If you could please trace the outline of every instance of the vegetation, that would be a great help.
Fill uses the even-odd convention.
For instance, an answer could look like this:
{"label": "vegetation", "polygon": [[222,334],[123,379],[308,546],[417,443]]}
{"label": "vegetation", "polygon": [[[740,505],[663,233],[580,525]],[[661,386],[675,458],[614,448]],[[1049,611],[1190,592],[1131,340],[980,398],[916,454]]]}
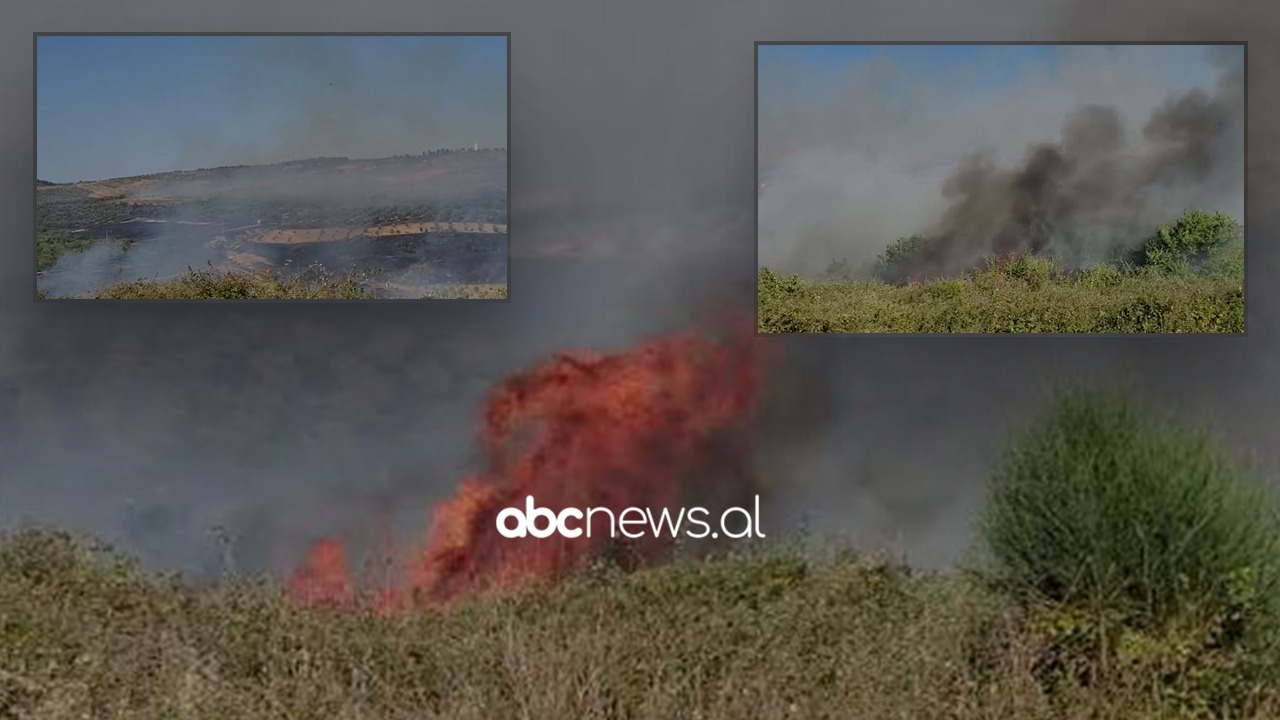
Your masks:
{"label": "vegetation", "polygon": [[320,267],[283,277],[275,272],[240,273],[229,271],[203,270],[190,270],[183,276],[167,282],[141,281],[127,282],[106,287],[94,295],[94,299],[334,299],[342,300],[378,298],[355,273],[336,276]]}
{"label": "vegetation", "polygon": [[93,241],[83,236],[65,234],[39,233],[37,237],[37,270],[44,270],[52,267],[63,254],[67,252],[86,250],[92,245]]}
{"label": "vegetation", "polygon": [[912,266],[923,256],[936,249],[936,242],[919,235],[912,235],[899,238],[888,246],[876,259],[874,270],[874,276],[886,282],[894,282],[901,278],[910,276]]}
{"label": "vegetation", "polygon": [[1045,682],[1090,682],[1109,667],[1136,668],[1149,675],[1150,691],[1169,700],[1181,716],[1207,717],[1229,710],[1234,718],[1258,689],[1280,681],[1280,518],[1270,497],[1214,445],[1208,434],[1173,426],[1122,395],[1078,393],[1061,396],[1052,412],[1015,442],[995,475],[983,527],[991,562],[988,578],[998,590],[1032,609],[1047,649],[1041,668]]}
{"label": "vegetation", "polygon": [[468,284],[434,285],[424,294],[423,299],[508,299],[507,285],[499,283],[491,284]]}
{"label": "vegetation", "polygon": [[827,279],[815,280],[782,276],[764,267],[758,273],[758,323],[760,331],[777,333],[854,332],[955,333],[1041,332],[1046,333],[1244,332],[1244,241],[1242,228],[1226,215],[1191,211],[1170,225],[1162,226],[1135,251],[1115,261],[1084,269],[1065,269],[1051,258],[1026,255],[988,258],[984,266],[961,277],[900,282],[935,246],[917,235],[898,239],[877,259],[870,279],[856,279],[846,262],[836,261],[828,268]]}
{"label": "vegetation", "polygon": [[[373,287],[361,273],[350,272],[337,275],[320,266],[312,266],[299,272],[284,274],[269,270],[250,273],[209,269],[203,270],[190,270],[181,277],[166,281],[152,281],[142,280],[109,286],[94,294],[90,299],[316,299],[347,300],[388,299],[388,294]],[[442,284],[430,286],[421,299],[505,299],[508,295],[504,284]]]}
{"label": "vegetation", "polygon": [[132,204],[115,199],[94,198],[86,189],[75,186],[52,186],[37,191],[36,222],[38,234],[63,234],[83,229],[123,222],[136,217],[152,217],[162,209],[154,206]]}
{"label": "vegetation", "polygon": [[847,552],[816,558],[777,548],[700,560],[685,558],[630,574],[603,563],[559,584],[531,585],[452,606],[403,615],[291,606],[270,583],[235,582],[205,590],[147,575],[112,553],[51,530],[30,529],[0,539],[0,711],[4,717],[433,718],[926,718],[1263,720],[1280,714],[1273,579],[1278,557],[1274,505],[1201,434],[1177,428],[1125,401],[1090,393],[1064,396],[1039,423],[1017,438],[993,478],[982,538],[986,554],[974,573],[924,574]]}
{"label": "vegetation", "polygon": [[1137,266],[1156,268],[1169,273],[1184,275],[1202,273],[1220,276],[1243,276],[1244,245],[1243,228],[1224,213],[1187,212],[1173,224],[1161,226],[1153,236],[1146,240],[1130,261]]}
{"label": "vegetation", "polygon": [[277,225],[294,228],[345,227],[365,227],[388,224],[415,222],[469,222],[506,224],[506,194],[495,193],[462,201],[408,203],[376,199],[347,202],[306,201],[297,199],[252,199],[236,197],[215,197],[189,201],[179,208],[186,218],[199,222],[255,222],[260,218],[267,226]]}

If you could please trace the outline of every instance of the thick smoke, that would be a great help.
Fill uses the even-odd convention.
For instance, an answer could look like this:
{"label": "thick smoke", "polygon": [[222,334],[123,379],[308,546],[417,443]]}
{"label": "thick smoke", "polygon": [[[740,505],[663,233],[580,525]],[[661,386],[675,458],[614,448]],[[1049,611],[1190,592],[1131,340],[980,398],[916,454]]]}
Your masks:
{"label": "thick smoke", "polygon": [[[890,106],[926,116],[910,125],[911,132],[939,131],[920,141],[937,155],[931,159],[920,150],[882,159],[886,139],[891,152],[902,131],[895,124],[871,124],[853,135],[846,148],[863,157],[839,155],[840,169],[830,163],[812,163],[812,151],[800,139],[786,138],[794,154],[777,159],[788,174],[778,181],[778,198],[761,198],[761,261],[782,269],[813,273],[835,258],[865,262],[897,236],[917,233],[928,239],[928,251],[911,267],[902,268],[906,275],[950,275],[970,269],[992,254],[1025,253],[1050,254],[1071,267],[1112,260],[1118,252],[1133,249],[1159,225],[1171,221],[1186,209],[1220,210],[1243,220],[1244,134],[1244,48],[1215,45],[1205,53],[1221,71],[1215,87],[1178,89],[1161,100],[1144,117],[1141,84],[1153,84],[1148,72],[1108,67],[1138,60],[1143,49],[1080,48],[1064,55],[1065,68],[1048,80],[1035,73],[987,107],[951,110],[946,101],[964,102],[947,95],[914,105],[890,102]],[[1001,116],[1015,117],[1022,126],[990,146],[967,151],[940,182],[934,173],[954,154],[954,145],[983,139],[977,119],[988,119],[997,126],[1009,121]],[[1066,111],[1056,140],[1034,139],[1012,164],[1000,157],[1016,152],[1013,142],[1028,131],[1039,132],[1054,109],[1077,97],[1086,101]],[[1129,85],[1137,94],[1112,105],[1088,102],[1089,97],[1107,97]],[[873,76],[861,90],[869,94],[886,92]],[[785,127],[771,127],[763,145],[788,132]],[[1041,86],[1066,87],[1059,99]],[[826,131],[815,134],[812,141],[831,139]],[[890,185],[879,173],[888,164]],[[802,192],[814,192],[812,200],[798,197]],[[889,74],[892,68],[863,71]],[[955,122],[960,130],[940,127]]]}
{"label": "thick smoke", "polygon": [[991,254],[1050,254],[1072,265],[1085,265],[1113,259],[1119,251],[1132,249],[1155,228],[1188,208],[1233,208],[1237,220],[1243,216],[1244,80],[1242,51],[1239,61],[1226,71],[1212,94],[1198,88],[1168,98],[1142,126],[1144,145],[1131,149],[1121,117],[1114,107],[1085,104],[1066,117],[1060,141],[1033,146],[1020,167],[1006,172],[996,167],[987,153],[969,156],[943,186],[943,194],[951,203],[939,223],[925,233],[936,244],[933,254],[911,271],[943,276],[964,271]]}
{"label": "thick smoke", "polygon": [[[1249,277],[1264,279],[1273,269],[1278,23],[1270,4],[1233,2],[1178,6],[1153,14],[1140,2],[980,3],[959,9],[918,0],[861,8],[837,1],[678,4],[672,1],[608,5],[585,0],[358,5],[332,0],[297,5],[237,0],[202,9],[199,19],[159,0],[72,7],[61,2],[21,6],[2,30],[0,81],[7,97],[30,97],[29,31],[74,10],[80,29],[117,28],[123,12],[137,29],[376,30],[430,22],[434,31],[503,27],[513,32],[511,302],[477,305],[32,305],[30,276],[31,109],[20,101],[7,105],[0,125],[0,167],[10,168],[1,201],[13,228],[0,269],[0,527],[45,521],[93,533],[141,556],[149,566],[214,574],[226,564],[240,571],[280,570],[296,562],[310,540],[331,532],[368,544],[398,531],[416,540],[427,513],[471,469],[481,401],[495,380],[565,347],[612,348],[633,344],[640,335],[687,326],[708,308],[753,313],[753,43],[757,39],[1250,39]],[[816,533],[842,532],[871,547],[890,544],[910,559],[932,565],[955,561],[970,540],[988,466],[1009,430],[1035,409],[1047,384],[1078,379],[1130,377],[1154,399],[1226,431],[1232,448],[1273,448],[1278,424],[1274,304],[1264,283],[1249,282],[1248,338],[783,338],[781,365],[766,384],[771,395],[757,466],[774,502],[763,509],[765,531],[780,536],[803,523]],[[1060,125],[1062,107],[1025,112],[991,127],[992,139],[1014,136],[1014,156]],[[885,145],[877,167],[892,168],[901,151],[933,175],[913,197],[933,197],[959,157],[933,168],[921,147]],[[1102,103],[1144,105],[1140,119],[1167,95],[1167,89],[1122,82]],[[1280,457],[1260,455],[1262,468],[1280,473]],[[910,202],[886,207],[922,219]],[[1030,112],[1047,118],[1018,132]]]}

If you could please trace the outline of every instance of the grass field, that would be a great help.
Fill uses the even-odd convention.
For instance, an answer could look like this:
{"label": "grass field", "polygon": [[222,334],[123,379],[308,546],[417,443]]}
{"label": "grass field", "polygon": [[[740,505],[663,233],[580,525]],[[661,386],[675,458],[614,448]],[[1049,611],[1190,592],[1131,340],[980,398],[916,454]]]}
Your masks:
{"label": "grass field", "polygon": [[1174,224],[1162,227],[1131,256],[1083,269],[1069,269],[1048,258],[1027,255],[989,258],[983,267],[960,277],[903,281],[913,253],[922,252],[920,238],[903,238],[881,255],[870,277],[854,277],[841,268],[826,278],[811,279],[781,275],[763,267],[758,274],[758,327],[762,333],[1244,333],[1244,240],[1241,228],[1225,216],[1190,211]]}
{"label": "grass field", "polygon": [[[347,300],[385,299],[385,295],[367,284],[357,274],[334,275],[320,267],[285,277],[269,269],[253,273],[209,270],[191,270],[179,278],[167,281],[137,281],[117,284],[104,288],[88,299],[228,299],[314,299]],[[425,288],[421,299],[506,299],[506,286],[501,284],[456,284],[452,285],[435,285]]]}
{"label": "grass field", "polygon": [[26,530],[0,539],[0,718],[32,718],[675,718],[947,718],[952,720],[1273,718],[1280,715],[1277,585],[1280,551],[1272,501],[1203,434],[1175,426],[1130,402],[1096,394],[1067,395],[1013,443],[993,474],[978,558],[969,570],[927,575],[850,552],[815,557],[783,548],[706,559],[676,558],[670,564],[627,574],[602,563],[567,579],[402,615],[292,607],[272,584],[239,582],[204,591],[143,573],[130,564],[52,530]]}

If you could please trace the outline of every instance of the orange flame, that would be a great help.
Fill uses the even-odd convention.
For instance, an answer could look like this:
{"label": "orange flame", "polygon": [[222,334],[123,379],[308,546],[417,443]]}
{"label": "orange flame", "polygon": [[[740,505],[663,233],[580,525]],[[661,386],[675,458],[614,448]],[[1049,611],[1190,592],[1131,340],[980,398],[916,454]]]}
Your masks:
{"label": "orange flame", "polygon": [[[565,507],[610,509],[615,515],[627,507],[671,508],[697,491],[700,478],[744,454],[746,425],[756,404],[763,357],[758,340],[745,333],[725,340],[691,333],[660,338],[634,349],[608,354],[577,352],[561,354],[500,384],[487,400],[480,440],[487,464],[480,473],[464,481],[452,497],[436,506],[426,548],[418,555],[401,587],[385,593],[377,604],[384,609],[448,602],[463,594],[500,588],[532,578],[556,578],[614,545],[607,518],[591,525],[590,537],[505,538],[496,531],[496,517],[505,507],[522,507],[530,495],[539,506],[557,512]],[[308,605],[344,603],[352,591],[341,566],[341,548],[331,539],[318,544],[298,575],[309,580],[290,584],[292,598]],[[671,545],[672,537],[649,534],[625,542],[633,558],[643,563],[658,559]]]}
{"label": "orange flame", "polygon": [[318,542],[312,547],[304,563],[291,574],[288,584],[288,595],[299,603],[312,606],[323,605],[345,606],[353,601],[353,591],[348,575],[345,550],[336,540],[326,539]]}

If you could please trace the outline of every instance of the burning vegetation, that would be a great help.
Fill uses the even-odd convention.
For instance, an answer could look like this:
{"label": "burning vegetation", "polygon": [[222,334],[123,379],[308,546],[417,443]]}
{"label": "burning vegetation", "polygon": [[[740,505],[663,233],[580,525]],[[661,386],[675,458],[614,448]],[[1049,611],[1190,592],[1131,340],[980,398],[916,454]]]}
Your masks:
{"label": "burning vegetation", "polygon": [[662,337],[633,349],[610,353],[574,352],[562,354],[502,382],[487,400],[480,437],[484,467],[435,508],[425,547],[400,565],[394,584],[354,594],[342,545],[330,538],[317,543],[290,581],[291,597],[307,606],[372,601],[384,610],[448,602],[464,594],[501,588],[530,579],[554,579],[607,553],[633,567],[660,560],[672,550],[673,538],[655,534],[627,540],[612,537],[606,522],[596,518],[590,532],[572,540],[561,537],[506,539],[496,531],[496,518],[505,507],[520,507],[529,495],[554,512],[567,507],[608,509],[615,513],[629,507],[669,508],[690,501],[715,503],[740,494],[752,485],[747,460],[748,431],[757,403],[766,354],[749,332],[720,337],[691,333]]}

